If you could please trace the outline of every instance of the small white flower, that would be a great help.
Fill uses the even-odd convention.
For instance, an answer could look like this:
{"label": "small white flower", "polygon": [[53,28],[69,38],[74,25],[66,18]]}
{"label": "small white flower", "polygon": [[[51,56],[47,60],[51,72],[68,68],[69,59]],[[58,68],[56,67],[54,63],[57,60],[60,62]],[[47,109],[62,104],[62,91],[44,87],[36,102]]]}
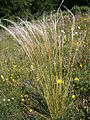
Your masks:
{"label": "small white flower", "polygon": [[7,100],[4,98],[3,101],[4,102]]}
{"label": "small white flower", "polygon": [[61,30],[62,33],[65,33],[64,30]]}
{"label": "small white flower", "polygon": [[74,29],[75,28],[71,28],[72,32]]}
{"label": "small white flower", "polygon": [[11,99],[14,100],[13,96]]}
{"label": "small white flower", "polygon": [[4,80],[4,76],[2,74],[1,76],[2,80]]}
{"label": "small white flower", "polygon": [[80,26],[78,26],[78,29],[80,29]]}
{"label": "small white flower", "polygon": [[75,32],[76,35],[79,35],[77,34],[79,33]]}
{"label": "small white flower", "polygon": [[6,100],[9,102],[10,102],[10,99]]}

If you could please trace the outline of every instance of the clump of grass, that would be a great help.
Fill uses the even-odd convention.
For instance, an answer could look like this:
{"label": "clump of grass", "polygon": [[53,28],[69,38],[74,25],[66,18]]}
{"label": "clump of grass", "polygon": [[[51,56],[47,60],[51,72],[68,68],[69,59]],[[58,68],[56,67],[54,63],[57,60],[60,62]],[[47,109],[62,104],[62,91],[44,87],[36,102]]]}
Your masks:
{"label": "clump of grass", "polygon": [[[66,33],[64,26],[64,19],[61,11],[61,14],[59,14],[59,9],[56,14],[51,14],[49,19],[46,17],[44,15],[42,20],[33,21],[29,22],[30,21],[24,21],[20,18],[20,23],[16,23],[12,21],[8,20],[7,21],[12,25],[7,27],[0,25],[0,26],[6,30],[13,36],[14,40],[18,42],[24,50],[29,58],[30,63],[32,63],[32,64],[31,68],[35,71],[35,76],[33,80],[33,85],[29,86],[31,90],[30,95],[31,103],[28,103],[30,107],[33,110],[39,113],[44,117],[49,119],[50,118],[55,120],[56,119],[63,118],[68,114],[67,110],[71,108],[73,105],[73,100],[71,99],[75,99],[75,95],[71,96],[70,91],[71,83],[73,78],[72,77],[73,66],[74,64],[77,53],[82,42],[86,35],[86,32],[83,37],[82,41],[81,38],[79,39],[77,45],[74,41],[75,18],[75,17],[68,9],[72,17],[72,22],[71,31],[69,35],[70,37],[67,46],[63,43],[67,42]],[[40,105],[41,102],[41,107]]]}

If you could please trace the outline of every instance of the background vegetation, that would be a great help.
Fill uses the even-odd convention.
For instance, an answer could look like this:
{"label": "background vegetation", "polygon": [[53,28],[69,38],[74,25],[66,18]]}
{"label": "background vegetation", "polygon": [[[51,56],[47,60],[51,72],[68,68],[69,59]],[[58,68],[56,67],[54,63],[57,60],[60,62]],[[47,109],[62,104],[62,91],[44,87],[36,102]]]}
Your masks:
{"label": "background vegetation", "polygon": [[[34,17],[38,17],[43,14],[43,12],[51,13],[49,12],[56,10],[57,10],[62,0],[49,0],[43,1],[45,0],[13,0],[15,1],[11,0],[0,0],[0,18],[9,18],[14,19],[15,17],[16,16],[27,19],[30,19],[32,14]],[[63,4],[64,5],[69,9],[71,9],[74,5],[78,5],[79,7],[82,6],[86,6],[90,7],[90,1],[88,0],[65,0]]]}
{"label": "background vegetation", "polygon": [[[62,1],[56,0],[21,0],[0,0],[0,19],[1,17],[0,26],[0,120],[61,120],[90,120],[90,103],[90,97],[89,66],[89,56],[90,48],[89,44],[90,34],[90,30],[89,26],[90,20],[90,5],[89,0],[65,0],[63,4],[71,10],[71,12],[64,11],[55,13]],[[51,13],[50,15],[46,15],[42,17],[43,12],[46,14]],[[3,20],[4,17],[12,20]],[[17,19],[17,16],[21,18],[23,19]],[[2,28],[6,29],[8,31],[4,31]],[[71,15],[74,13],[75,17]],[[64,10],[63,6],[61,9]],[[25,19],[25,21],[22,20]],[[18,21],[19,22],[13,22]]]}

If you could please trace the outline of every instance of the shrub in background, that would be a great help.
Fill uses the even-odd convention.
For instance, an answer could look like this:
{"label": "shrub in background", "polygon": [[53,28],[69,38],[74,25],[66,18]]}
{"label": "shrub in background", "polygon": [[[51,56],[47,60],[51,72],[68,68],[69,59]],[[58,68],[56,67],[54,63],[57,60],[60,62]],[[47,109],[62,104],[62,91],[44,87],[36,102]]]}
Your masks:
{"label": "shrub in background", "polygon": [[71,12],[72,10],[72,13],[76,15],[76,14],[80,14],[81,10],[80,12],[80,6],[79,8],[76,4],[73,8],[72,6]]}
{"label": "shrub in background", "polygon": [[85,14],[89,14],[90,10],[90,8],[88,6],[84,6],[78,7],[76,4],[74,7],[73,6],[71,10],[74,15],[80,14],[85,15]]}
{"label": "shrub in background", "polygon": [[84,14],[90,14],[89,11],[90,13],[90,8],[86,6],[81,6],[80,9],[81,13]]}

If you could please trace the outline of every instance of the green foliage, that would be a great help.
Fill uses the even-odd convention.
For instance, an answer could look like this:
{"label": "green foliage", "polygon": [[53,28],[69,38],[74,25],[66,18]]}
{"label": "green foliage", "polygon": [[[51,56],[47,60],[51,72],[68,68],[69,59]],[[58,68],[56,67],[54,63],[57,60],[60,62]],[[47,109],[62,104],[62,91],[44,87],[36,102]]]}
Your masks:
{"label": "green foliage", "polygon": [[[16,16],[17,16],[24,19],[31,19],[31,15],[32,15],[36,18],[42,15],[44,13],[42,12],[50,13],[50,12],[55,10],[55,12],[58,8],[62,0],[45,0],[47,1],[43,0],[0,0],[0,18],[5,18],[12,19],[14,20]],[[82,6],[90,6],[89,0],[64,0],[63,6],[64,5],[70,9],[75,5]],[[87,8],[82,8],[81,12],[82,11],[84,14],[87,10]],[[79,9],[77,8],[73,8],[74,12],[76,11],[77,13]]]}
{"label": "green foliage", "polygon": [[82,14],[89,14],[90,10],[90,8],[86,6],[81,6],[80,9]]}
{"label": "green foliage", "polygon": [[27,15],[27,5],[26,0],[14,0],[16,1],[8,0],[3,0],[5,1],[1,0],[0,1],[0,18],[10,18],[8,19],[12,18],[11,19],[15,16],[20,16],[18,17],[25,18]]}
{"label": "green foliage", "polygon": [[77,5],[73,7],[72,8],[71,10],[74,15],[80,14],[85,15],[85,14],[89,14],[90,10],[90,8],[86,6],[84,6],[78,7]]}
{"label": "green foliage", "polygon": [[[25,59],[27,59],[25,54],[24,54],[23,50],[19,48],[19,47],[16,43],[12,43],[12,39],[11,37],[7,37],[7,39],[2,40],[2,43],[0,40],[0,119],[3,120],[12,120],[12,119],[17,120],[21,120],[25,119],[23,118],[24,116],[22,111],[22,107],[20,105],[20,96],[22,93],[22,87],[21,80],[22,82],[23,83],[25,79],[28,79],[27,74],[29,74],[29,71],[27,70],[24,71],[25,63],[24,65],[24,60],[28,61]],[[28,65],[28,62],[27,63]]]}
{"label": "green foliage", "polygon": [[73,14],[76,14],[74,15],[79,14],[80,14],[81,10],[80,12],[80,7],[76,6],[74,6],[71,10]]}

